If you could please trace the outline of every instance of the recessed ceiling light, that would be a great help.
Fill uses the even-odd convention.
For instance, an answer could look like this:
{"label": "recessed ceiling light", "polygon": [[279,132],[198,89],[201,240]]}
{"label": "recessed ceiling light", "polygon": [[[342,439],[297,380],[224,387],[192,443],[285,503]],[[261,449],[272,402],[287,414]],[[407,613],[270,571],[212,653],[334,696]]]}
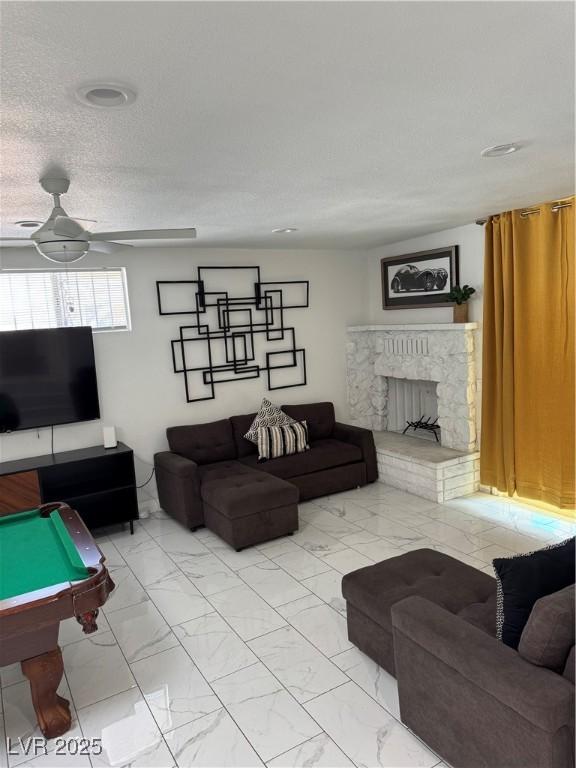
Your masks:
{"label": "recessed ceiling light", "polygon": [[42,225],[43,222],[39,221],[31,220],[22,220],[20,221],[16,221],[15,224],[23,228],[36,228]]}
{"label": "recessed ceiling light", "polygon": [[296,228],[280,228],[272,230],[273,233],[282,234],[287,234],[292,233],[298,231],[298,229]]}
{"label": "recessed ceiling light", "polygon": [[118,83],[91,83],[78,87],[75,93],[77,98],[84,104],[92,107],[103,108],[121,108],[130,105],[135,101],[136,93],[132,89],[125,85]]}
{"label": "recessed ceiling light", "polygon": [[495,157],[502,157],[513,153],[517,151],[521,148],[521,145],[514,143],[505,144],[492,146],[486,148],[481,151],[481,156],[490,158]]}

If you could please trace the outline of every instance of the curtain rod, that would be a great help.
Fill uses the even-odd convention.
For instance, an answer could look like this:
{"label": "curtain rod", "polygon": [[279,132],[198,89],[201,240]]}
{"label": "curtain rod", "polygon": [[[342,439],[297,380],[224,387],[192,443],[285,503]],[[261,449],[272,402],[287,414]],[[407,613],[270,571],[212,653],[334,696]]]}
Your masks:
{"label": "curtain rod", "polygon": [[[557,212],[561,209],[566,208],[572,206],[572,202],[559,202],[554,204],[553,204],[551,208],[552,212]],[[520,215],[523,219],[530,215],[541,212],[539,207],[535,207],[521,211]],[[483,225],[487,222],[489,217],[485,217],[487,218],[478,219],[474,222],[478,225]]]}

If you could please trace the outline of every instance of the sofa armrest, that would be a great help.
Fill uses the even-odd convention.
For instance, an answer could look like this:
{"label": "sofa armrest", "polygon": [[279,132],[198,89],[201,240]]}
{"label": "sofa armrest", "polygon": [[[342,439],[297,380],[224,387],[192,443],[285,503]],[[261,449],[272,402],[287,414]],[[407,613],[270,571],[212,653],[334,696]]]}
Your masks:
{"label": "sofa armrest", "polygon": [[377,480],[378,476],[376,453],[373,434],[371,430],[351,425],[336,422],[334,427],[333,434],[334,439],[349,443],[358,447],[362,452],[363,459],[366,465],[366,474],[368,482],[373,482]]}
{"label": "sofa armrest", "polygon": [[194,479],[197,475],[198,465],[193,461],[170,451],[155,453],[154,460],[156,470],[166,471],[183,479]]}
{"label": "sofa armrest", "polygon": [[197,463],[171,451],[165,451],[155,454],[154,461],[160,506],[167,514],[181,522],[185,526],[194,528],[203,524],[203,504],[200,493],[200,482]]}
{"label": "sofa armrest", "polygon": [[[468,700],[474,702],[474,689],[480,689],[533,725],[550,733],[574,722],[574,686],[565,678],[550,670],[530,664],[515,651],[483,631],[434,603],[421,597],[409,597],[392,606],[392,617],[395,649],[406,637],[441,663],[458,673],[469,690]],[[401,670],[398,681],[401,686]]]}

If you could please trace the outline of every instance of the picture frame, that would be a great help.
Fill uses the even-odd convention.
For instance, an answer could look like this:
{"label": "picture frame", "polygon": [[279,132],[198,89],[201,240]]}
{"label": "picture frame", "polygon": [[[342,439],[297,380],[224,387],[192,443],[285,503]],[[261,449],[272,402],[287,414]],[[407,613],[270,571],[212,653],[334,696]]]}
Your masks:
{"label": "picture frame", "polygon": [[454,302],[448,300],[449,293],[459,282],[459,259],[458,246],[454,245],[441,248],[381,259],[381,272],[383,309],[399,309],[443,307],[453,306]]}

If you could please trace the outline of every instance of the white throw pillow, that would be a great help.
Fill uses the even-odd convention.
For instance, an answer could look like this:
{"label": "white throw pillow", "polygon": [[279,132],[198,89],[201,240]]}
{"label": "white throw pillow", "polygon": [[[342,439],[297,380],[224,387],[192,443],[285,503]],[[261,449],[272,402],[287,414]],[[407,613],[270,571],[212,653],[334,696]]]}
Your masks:
{"label": "white throw pillow", "polygon": [[280,426],[293,423],[295,420],[290,417],[286,414],[277,406],[273,404],[265,398],[262,401],[259,411],[244,438],[257,445],[258,443],[258,429],[262,427]]}

